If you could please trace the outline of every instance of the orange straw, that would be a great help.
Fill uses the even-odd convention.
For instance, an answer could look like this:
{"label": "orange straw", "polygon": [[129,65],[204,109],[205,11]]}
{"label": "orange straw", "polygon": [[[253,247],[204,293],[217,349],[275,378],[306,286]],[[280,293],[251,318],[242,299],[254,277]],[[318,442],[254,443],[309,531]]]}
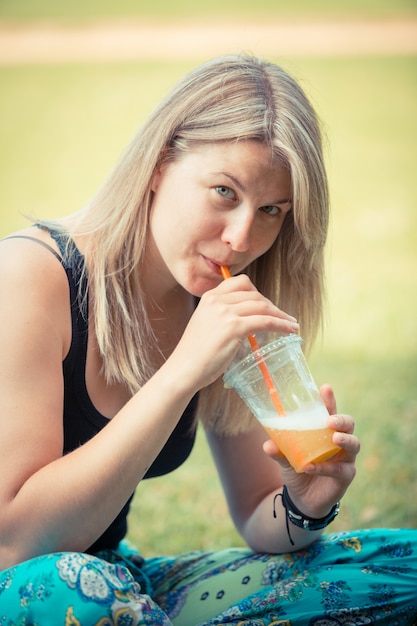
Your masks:
{"label": "orange straw", "polygon": [[[259,345],[254,334],[249,334],[247,338],[254,353],[260,370],[267,386],[270,395],[278,414],[281,416],[285,416],[285,412],[275,387],[270,373],[265,362],[264,361],[257,351],[260,349]],[[228,266],[220,266],[222,275],[225,280],[231,277],[231,276]]]}

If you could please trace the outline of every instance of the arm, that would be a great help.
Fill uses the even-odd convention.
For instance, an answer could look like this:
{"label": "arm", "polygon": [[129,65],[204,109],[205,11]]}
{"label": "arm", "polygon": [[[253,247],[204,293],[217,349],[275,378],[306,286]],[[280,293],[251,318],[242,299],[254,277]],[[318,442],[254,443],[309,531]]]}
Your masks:
{"label": "arm", "polygon": [[71,334],[68,285],[64,270],[48,251],[16,241],[4,241],[0,247],[0,351],[0,450],[4,470],[0,484],[0,567],[5,567],[39,554],[60,550],[84,550],[97,539],[113,520],[163,446],[193,394],[193,387],[183,388],[167,363],[94,440],[70,454],[63,456],[63,392],[62,361],[68,350]]}
{"label": "arm", "polygon": [[293,327],[287,316],[260,295],[246,277],[226,281],[203,297],[176,349],[164,364],[95,437],[75,451],[63,456],[63,396],[62,361],[68,349],[71,333],[67,279],[62,268],[49,253],[9,240],[0,245],[0,291],[8,296],[0,299],[0,348],[2,356],[0,374],[0,453],[5,471],[0,482],[0,567],[4,568],[37,555],[63,550],[83,551],[97,539],[117,515],[161,450],[193,395],[221,374],[233,357],[240,342],[251,330],[266,328],[280,332],[291,332]]}
{"label": "arm", "polygon": [[[329,425],[339,431],[334,435],[336,443],[344,449],[329,462],[310,467],[308,473],[297,474],[280,454],[259,423],[255,421],[253,431],[234,437],[221,437],[210,432],[206,434],[218,469],[232,517],[237,528],[251,548],[260,552],[280,553],[296,550],[308,545],[318,538],[323,531],[307,531],[297,527],[290,522],[290,531],[294,546],[290,541],[286,526],[285,511],[278,496],[275,503],[276,519],[273,514],[275,495],[282,492],[282,486],[286,484],[294,504],[306,515],[313,518],[321,518],[327,515],[337,501],[341,499],[355,475],[355,458],[359,450],[359,442],[353,434],[353,421],[349,416],[335,415],[329,418]],[[336,408],[332,390],[327,386],[320,390],[330,412],[334,413]]]}

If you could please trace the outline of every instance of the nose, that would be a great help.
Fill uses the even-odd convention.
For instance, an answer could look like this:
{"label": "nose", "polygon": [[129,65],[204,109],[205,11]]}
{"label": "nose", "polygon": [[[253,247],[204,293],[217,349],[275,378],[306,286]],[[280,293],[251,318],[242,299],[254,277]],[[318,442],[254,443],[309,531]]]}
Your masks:
{"label": "nose", "polygon": [[254,219],[254,216],[252,212],[248,210],[241,210],[235,209],[228,214],[226,223],[223,230],[222,237],[222,241],[230,245],[233,250],[237,252],[245,252],[249,250]]}

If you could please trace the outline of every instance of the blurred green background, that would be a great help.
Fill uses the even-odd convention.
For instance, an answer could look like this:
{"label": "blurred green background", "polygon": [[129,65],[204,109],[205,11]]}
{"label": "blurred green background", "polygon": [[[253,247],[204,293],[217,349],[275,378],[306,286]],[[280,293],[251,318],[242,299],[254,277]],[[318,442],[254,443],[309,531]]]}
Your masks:
{"label": "blurred green background", "polygon": [[[340,54],[315,55],[313,45],[310,54],[269,54],[298,79],[312,99],[324,123],[328,142],[327,157],[332,199],[332,216],[328,250],[329,314],[323,338],[316,346],[309,360],[318,383],[330,382],[336,390],[340,411],[354,415],[362,446],[358,461],[358,476],[343,502],[341,513],[331,528],[336,530],[368,526],[417,526],[417,186],[415,173],[417,129],[415,106],[417,100],[416,55],[400,53],[389,37],[385,52],[360,56],[352,49]],[[206,58],[203,47],[196,46],[184,60],[173,60],[168,48],[165,59],[140,58],[123,62],[56,62],[52,50],[50,62],[34,63],[29,52],[27,61],[2,61],[0,46],[0,237],[26,224],[22,214],[57,216],[79,209],[95,191],[139,125],[168,88],[185,72]],[[417,15],[416,2],[392,0],[339,2],[298,0],[291,2],[266,1],[192,2],[76,1],[68,4],[49,1],[0,0],[0,36],[21,26],[37,28],[44,23],[58,29],[68,24],[94,28],[95,23],[169,23],[174,35],[178,27],[196,30],[207,21],[233,27],[233,15],[262,32],[262,24],[324,23],[346,22],[370,24],[377,20],[387,24],[405,20],[414,25]],[[243,544],[231,524],[203,434],[199,432],[198,441],[189,461],[174,474],[140,485],[132,511],[129,535],[146,554]],[[249,49],[244,36],[236,52]]]}
{"label": "blurred green background", "polygon": [[289,17],[293,19],[303,19],[308,18],[321,19],[335,16],[364,17],[370,18],[379,17],[389,17],[401,15],[415,16],[416,8],[415,0],[341,0],[337,2],[330,0],[261,0],[254,2],[247,0],[216,0],[197,2],[186,0],[117,0],[74,0],[69,3],[59,3],[54,0],[0,0],[0,16],[18,20],[46,19],[57,18],[64,21],[74,20],[81,21],[87,18],[97,19],[108,18],[124,19],[133,17],[157,20],[187,19],[197,17],[202,20],[214,18],[220,23],[224,16],[230,16],[236,19],[247,18],[275,18]]}

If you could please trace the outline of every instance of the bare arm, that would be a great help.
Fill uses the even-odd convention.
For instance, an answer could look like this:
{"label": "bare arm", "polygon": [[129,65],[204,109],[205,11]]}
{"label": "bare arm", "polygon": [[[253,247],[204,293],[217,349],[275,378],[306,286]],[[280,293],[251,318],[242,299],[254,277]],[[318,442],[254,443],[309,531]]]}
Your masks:
{"label": "bare arm", "polygon": [[232,518],[238,530],[251,548],[258,552],[281,553],[304,547],[320,536],[320,531],[307,532],[297,528],[291,528],[291,536],[296,546],[291,545],[286,529],[285,514],[279,497],[276,502],[276,519],[273,515],[275,495],[282,491],[283,480],[279,465],[264,453],[262,447],[268,436],[260,426],[256,425],[253,431],[234,437],[223,438],[207,432],[208,440],[219,471]]}
{"label": "bare arm", "polygon": [[4,470],[0,484],[0,566],[4,567],[39,554],[60,550],[84,550],[96,540],[113,520],[163,446],[195,391],[192,386],[182,387],[168,362],[94,439],[70,454],[63,456],[63,393],[62,360],[68,349],[70,338],[69,298],[67,279],[61,266],[48,251],[10,241],[0,245],[0,320],[0,449]]}
{"label": "bare arm", "polygon": [[217,378],[228,365],[242,339],[250,330],[263,329],[290,332],[292,327],[288,317],[259,294],[246,277],[231,279],[203,297],[176,349],[164,364],[142,388],[113,418],[107,426],[88,442],[63,457],[63,395],[62,360],[68,349],[70,334],[68,286],[64,271],[50,253],[9,241],[0,245],[0,350],[2,354],[0,376],[0,448],[3,464],[7,469],[0,482],[0,567],[5,567],[40,554],[62,550],[85,550],[103,533],[121,509],[161,450],[193,395],[202,387]]}

